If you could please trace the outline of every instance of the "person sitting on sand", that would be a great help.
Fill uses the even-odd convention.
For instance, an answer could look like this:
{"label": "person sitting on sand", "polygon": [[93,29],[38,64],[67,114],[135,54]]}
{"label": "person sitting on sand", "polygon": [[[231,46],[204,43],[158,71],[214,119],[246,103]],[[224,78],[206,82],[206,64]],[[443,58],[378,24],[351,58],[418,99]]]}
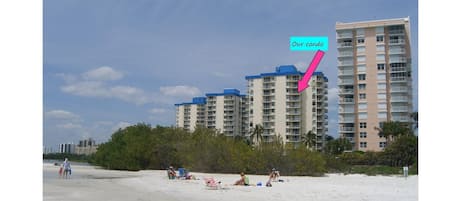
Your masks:
{"label": "person sitting on sand", "polygon": [[247,186],[249,185],[249,181],[248,177],[243,173],[245,172],[241,172],[240,175],[241,176],[240,180],[236,181],[234,185],[242,185]]}
{"label": "person sitting on sand", "polygon": [[176,173],[176,172],[172,166],[170,166],[167,171],[168,175],[168,178],[171,179],[175,179],[177,174]]}
{"label": "person sitting on sand", "polygon": [[279,170],[278,172],[274,167],[269,175],[269,181],[278,181],[278,180],[280,176]]}

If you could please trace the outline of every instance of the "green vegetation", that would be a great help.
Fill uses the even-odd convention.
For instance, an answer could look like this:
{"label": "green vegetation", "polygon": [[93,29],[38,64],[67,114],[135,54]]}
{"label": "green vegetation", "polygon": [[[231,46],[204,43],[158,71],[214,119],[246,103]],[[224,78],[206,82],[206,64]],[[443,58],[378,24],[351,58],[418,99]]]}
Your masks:
{"label": "green vegetation", "polygon": [[189,133],[181,129],[158,126],[154,128],[146,124],[139,124],[115,131],[110,141],[99,146],[97,152],[93,158],[93,163],[108,169],[127,170],[158,169],[164,169],[171,165],[177,167],[185,167],[192,171],[206,172],[237,173],[243,171],[249,174],[268,174],[272,168],[280,169],[283,175],[299,175],[322,176],[326,171],[326,163],[322,154],[308,149],[304,145],[294,148],[288,145],[284,146],[282,141],[277,137],[271,142],[263,142],[261,138],[255,139],[262,127],[258,127],[253,133],[254,140],[228,137],[206,128],[196,128],[195,132]]}
{"label": "green vegetation", "polygon": [[385,174],[402,174],[402,166],[406,165],[410,166],[409,174],[417,174],[418,137],[410,133],[411,129],[399,128],[406,125],[394,123],[379,129],[389,138],[389,144],[383,152],[343,152],[347,150],[352,150],[352,146],[348,140],[328,138],[324,153],[320,153],[311,149],[315,142],[315,134],[311,132],[304,134],[302,139],[303,143],[297,144],[283,143],[278,135],[268,142],[262,138],[262,126],[257,125],[248,137],[227,137],[210,129],[199,127],[192,134],[179,128],[165,127],[158,126],[153,128],[149,125],[142,123],[116,131],[108,142],[101,145],[91,159],[92,163],[109,169],[124,170],[165,169],[170,166],[184,167],[192,171],[226,173],[238,173],[242,171],[249,174],[268,174],[272,168],[280,169],[283,175],[297,175],[320,176],[327,172],[332,173],[360,173],[370,175]]}

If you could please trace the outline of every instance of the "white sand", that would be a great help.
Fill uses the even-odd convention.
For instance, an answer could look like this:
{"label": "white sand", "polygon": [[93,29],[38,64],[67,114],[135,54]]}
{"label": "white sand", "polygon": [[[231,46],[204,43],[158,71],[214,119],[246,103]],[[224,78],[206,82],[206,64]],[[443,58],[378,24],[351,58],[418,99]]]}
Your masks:
{"label": "white sand", "polygon": [[[53,201],[57,200],[64,201],[84,200],[91,201],[122,201],[127,200],[137,201],[158,200],[198,200],[203,201],[211,200],[244,201],[253,200],[257,201],[270,200],[312,200],[333,201],[337,200],[358,201],[376,200],[383,201],[389,200],[410,201],[418,200],[418,176],[411,176],[406,179],[400,176],[374,176],[329,174],[324,177],[304,177],[284,176],[280,177],[286,182],[273,182],[273,187],[241,186],[231,186],[240,176],[233,174],[217,174],[193,173],[199,180],[168,180],[165,171],[153,170],[133,172],[104,170],[89,166],[72,164],[72,179],[58,179],[58,167],[50,163],[44,163],[43,170],[44,175],[43,186],[43,199]],[[203,177],[213,177],[228,189],[216,190],[210,190],[205,187]],[[248,175],[251,183],[262,182],[264,186],[268,176]]]}

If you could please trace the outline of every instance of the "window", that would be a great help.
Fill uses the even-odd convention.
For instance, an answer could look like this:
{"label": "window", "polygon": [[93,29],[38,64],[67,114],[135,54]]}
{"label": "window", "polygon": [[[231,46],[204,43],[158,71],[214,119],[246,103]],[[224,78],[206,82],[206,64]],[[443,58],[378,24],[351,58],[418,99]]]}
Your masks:
{"label": "window", "polygon": [[384,61],[385,59],[385,55],[383,54],[380,54],[376,55],[376,60],[379,61]]}
{"label": "window", "polygon": [[367,119],[367,113],[365,112],[361,113],[359,113],[358,117],[359,115],[359,119]]}
{"label": "window", "polygon": [[357,53],[364,53],[365,51],[365,47],[363,46],[359,46],[361,47],[357,47]]}
{"label": "window", "polygon": [[357,40],[357,44],[363,44],[365,40],[364,38],[358,38]]}
{"label": "window", "polygon": [[375,28],[376,34],[383,34],[384,32],[384,27],[377,27]]}
{"label": "window", "polygon": [[378,114],[378,118],[382,119],[386,119],[387,117],[387,113],[385,112],[379,112]]}
{"label": "window", "polygon": [[358,86],[359,90],[365,90],[366,88],[366,84],[359,84]]}
{"label": "window", "polygon": [[379,142],[379,147],[382,148],[386,147],[386,142]]}
{"label": "window", "polygon": [[356,29],[356,32],[357,36],[364,36],[365,32],[365,30],[361,28],[362,29]]}
{"label": "window", "polygon": [[378,45],[376,48],[377,52],[384,52],[385,50],[385,46],[383,45]]}
{"label": "window", "polygon": [[377,75],[377,79],[380,80],[386,80],[386,74],[384,73],[380,73]]}
{"label": "window", "polygon": [[367,133],[365,132],[360,132],[360,138],[366,138],[367,137]]}
{"label": "window", "polygon": [[367,103],[359,103],[358,108],[361,109],[367,109]]}
{"label": "window", "polygon": [[361,122],[359,124],[361,129],[362,128],[366,128],[367,127],[367,123],[365,122]]}
{"label": "window", "polygon": [[378,83],[378,89],[385,90],[386,88],[386,83]]}
{"label": "window", "polygon": [[387,107],[386,103],[379,103],[378,106],[379,109],[386,109]]}
{"label": "window", "polygon": [[358,76],[359,80],[366,80],[366,74],[359,74]]}
{"label": "window", "polygon": [[382,35],[378,35],[380,36],[376,36],[376,41],[379,42],[383,42],[384,40],[384,36]]}
{"label": "window", "polygon": [[357,62],[365,62],[365,56],[358,56],[357,58]]}
{"label": "window", "polygon": [[377,64],[377,69],[380,70],[385,70],[385,64],[381,63],[379,64]]}
{"label": "window", "polygon": [[367,146],[367,142],[360,142],[360,148],[366,148]]}
{"label": "window", "polygon": [[365,93],[361,93],[360,95],[359,93],[359,99],[363,99],[361,100],[366,99],[366,94]]}
{"label": "window", "polygon": [[358,65],[357,67],[357,71],[360,72],[365,72],[366,70],[366,65]]}
{"label": "window", "polygon": [[386,99],[386,94],[384,93],[378,93],[378,99]]}

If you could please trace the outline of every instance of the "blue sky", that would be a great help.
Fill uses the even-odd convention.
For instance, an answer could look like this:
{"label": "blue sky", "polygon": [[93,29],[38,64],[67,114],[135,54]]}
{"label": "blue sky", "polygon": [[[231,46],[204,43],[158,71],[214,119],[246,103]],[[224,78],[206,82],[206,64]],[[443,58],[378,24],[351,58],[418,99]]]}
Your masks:
{"label": "blue sky", "polygon": [[414,109],[418,107],[417,93],[418,71],[418,14],[417,1],[386,1],[376,0],[354,1],[345,0],[323,1],[172,1],[57,1],[45,0],[44,4],[43,53],[44,132],[43,137],[44,146],[56,148],[59,143],[76,142],[85,137],[93,137],[99,142],[106,141],[116,129],[140,122],[145,122],[154,125],[172,125],[175,121],[174,103],[190,101],[192,97],[211,92],[220,92],[225,88],[237,88],[244,92],[246,83],[244,76],[273,71],[275,66],[293,64],[303,70],[313,57],[313,52],[290,52],[289,47],[289,36],[329,36],[329,48],[317,70],[324,72],[329,79],[330,96],[329,113],[329,134],[337,137],[337,74],[335,34],[335,23],[378,19],[397,18],[410,16],[411,22],[414,92]]}

